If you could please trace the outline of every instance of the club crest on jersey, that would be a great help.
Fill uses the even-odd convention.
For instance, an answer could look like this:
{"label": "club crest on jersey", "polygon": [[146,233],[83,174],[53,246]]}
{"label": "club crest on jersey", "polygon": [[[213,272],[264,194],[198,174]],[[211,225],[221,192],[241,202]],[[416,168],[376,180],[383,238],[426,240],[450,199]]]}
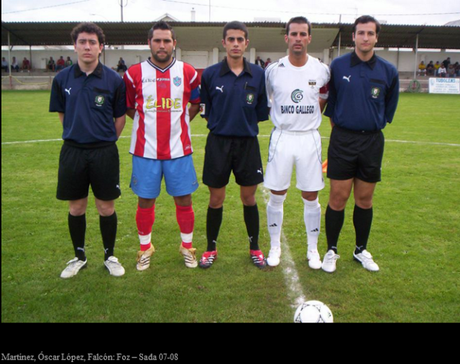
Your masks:
{"label": "club crest on jersey", "polygon": [[303,98],[303,91],[299,89],[295,89],[291,94],[291,100],[295,103],[299,103]]}
{"label": "club crest on jersey", "polygon": [[178,77],[173,78],[173,82],[175,86],[179,87],[180,86],[182,81],[180,77],[176,76]]}
{"label": "club crest on jersey", "polygon": [[255,98],[254,94],[250,93],[248,95],[247,93],[246,100],[247,104],[251,104],[253,103]]}
{"label": "club crest on jersey", "polygon": [[376,87],[373,87],[371,91],[371,97],[375,99],[379,97],[380,93],[380,88]]}
{"label": "club crest on jersey", "polygon": [[100,107],[103,106],[103,105],[105,101],[105,97],[101,95],[99,95],[95,97],[95,102],[96,106]]}

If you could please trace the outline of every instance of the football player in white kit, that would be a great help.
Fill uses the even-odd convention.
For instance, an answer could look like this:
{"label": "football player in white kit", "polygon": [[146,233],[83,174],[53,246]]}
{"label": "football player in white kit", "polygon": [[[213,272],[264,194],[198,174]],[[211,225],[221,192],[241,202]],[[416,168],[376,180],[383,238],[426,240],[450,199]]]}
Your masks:
{"label": "football player in white kit", "polygon": [[317,59],[307,54],[307,47],[311,40],[311,23],[304,17],[295,17],[290,20],[286,27],[285,40],[288,46],[288,55],[273,63],[266,70],[266,83],[271,119],[274,125],[270,141],[268,161],[263,185],[270,190],[270,197],[267,206],[267,221],[271,242],[271,248],[266,262],[271,266],[277,266],[280,261],[281,252],[280,239],[284,214],[283,207],[290,184],[293,167],[296,168],[297,187],[300,191],[304,204],[304,219],[307,236],[307,258],[312,269],[321,269],[321,260],[317,248],[321,217],[321,207],[318,201],[318,191],[325,187],[322,172],[321,139],[318,129],[321,123],[323,110],[328,98],[327,86],[330,78],[329,67]]}

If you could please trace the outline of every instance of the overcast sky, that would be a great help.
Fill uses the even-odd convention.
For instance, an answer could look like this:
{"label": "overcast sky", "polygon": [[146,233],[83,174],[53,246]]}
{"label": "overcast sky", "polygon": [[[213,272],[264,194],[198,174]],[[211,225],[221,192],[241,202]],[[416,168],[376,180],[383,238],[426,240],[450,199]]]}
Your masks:
{"label": "overcast sky", "polygon": [[286,21],[293,16],[302,15],[307,17],[312,22],[336,23],[340,21],[346,23],[352,23],[356,17],[366,14],[372,15],[382,22],[390,24],[412,24],[443,25],[451,21],[460,20],[460,0],[318,0],[183,0],[22,0],[2,0],[2,21],[12,22],[35,21],[92,21],[96,22],[113,21],[120,21],[123,13],[123,20],[129,22],[144,21],[152,21],[167,13],[180,21],[190,21],[192,17],[192,9],[195,9],[195,21],[210,21],[223,22],[233,20],[238,20],[248,22],[262,20]]}

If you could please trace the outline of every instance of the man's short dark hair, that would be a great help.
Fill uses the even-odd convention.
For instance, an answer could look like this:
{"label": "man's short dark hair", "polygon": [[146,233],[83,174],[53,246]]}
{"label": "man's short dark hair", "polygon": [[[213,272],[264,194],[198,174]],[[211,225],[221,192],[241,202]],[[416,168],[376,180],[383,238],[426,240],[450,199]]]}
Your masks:
{"label": "man's short dark hair", "polygon": [[168,30],[171,32],[172,38],[175,42],[176,38],[176,36],[174,31],[172,27],[167,22],[163,21],[159,21],[155,23],[154,23],[152,27],[149,31],[148,35],[148,39],[152,39],[153,37],[154,30]]}
{"label": "man's short dark hair", "polygon": [[375,23],[376,27],[376,33],[377,35],[380,33],[381,27],[380,23],[374,17],[367,15],[363,15],[355,20],[353,27],[353,34],[355,34],[357,25],[360,24],[365,24],[371,22]]}
{"label": "man's short dark hair", "polygon": [[97,25],[91,22],[82,22],[72,29],[71,34],[71,38],[74,44],[76,43],[78,38],[79,34],[84,32],[87,33],[92,34],[96,34],[98,38],[98,40],[101,45],[106,43],[105,42],[105,36],[102,29]]}
{"label": "man's short dark hair", "polygon": [[240,30],[244,32],[246,41],[248,38],[248,30],[245,24],[241,22],[237,21],[231,21],[224,26],[223,33],[223,39],[225,39],[227,34],[227,31],[230,30]]}
{"label": "man's short dark hair", "polygon": [[312,29],[310,21],[305,17],[301,16],[297,16],[299,17],[294,17],[289,20],[286,26],[286,35],[289,35],[290,26],[292,23],[299,24],[307,24],[308,26],[308,34],[311,35],[311,31]]}

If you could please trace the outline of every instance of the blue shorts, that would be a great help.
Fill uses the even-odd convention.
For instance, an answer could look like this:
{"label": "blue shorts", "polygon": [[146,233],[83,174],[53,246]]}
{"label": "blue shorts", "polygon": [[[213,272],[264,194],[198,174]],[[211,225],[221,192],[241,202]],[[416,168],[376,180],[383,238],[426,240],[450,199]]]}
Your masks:
{"label": "blue shorts", "polygon": [[174,197],[184,196],[195,192],[199,186],[193,162],[192,156],[190,155],[175,159],[169,160],[157,160],[138,157],[133,155],[133,166],[130,187],[137,196],[147,199],[153,199],[158,197],[161,191],[161,183],[164,176],[166,188],[168,194]]}

